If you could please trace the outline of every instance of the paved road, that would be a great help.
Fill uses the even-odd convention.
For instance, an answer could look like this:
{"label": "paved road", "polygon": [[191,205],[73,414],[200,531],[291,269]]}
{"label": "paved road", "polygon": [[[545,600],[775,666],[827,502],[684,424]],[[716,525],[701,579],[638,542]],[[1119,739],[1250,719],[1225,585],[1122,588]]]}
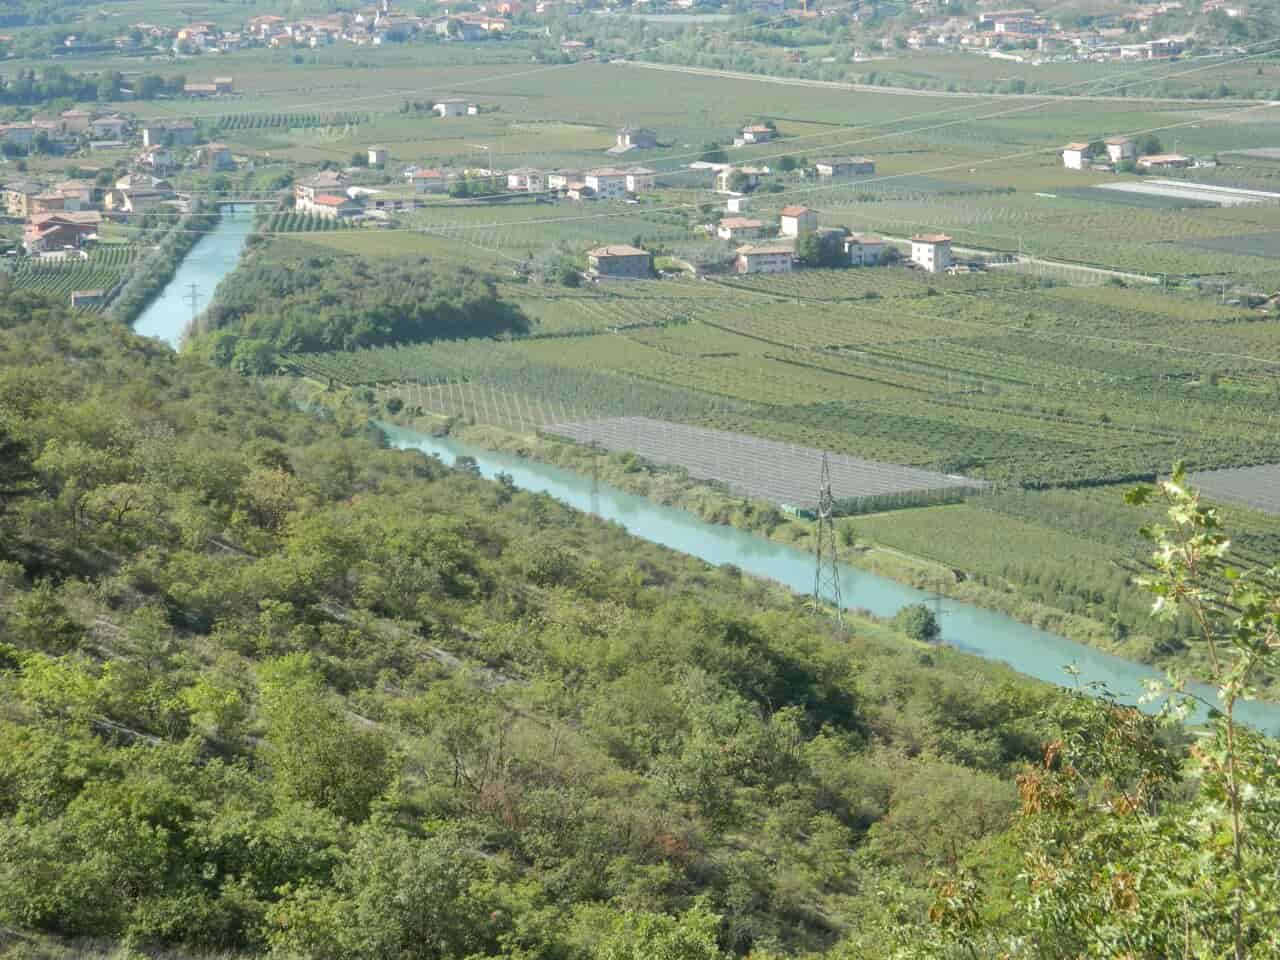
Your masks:
{"label": "paved road", "polygon": [[910,96],[982,100],[1017,100],[1127,102],[1139,101],[1143,102],[1184,105],[1198,105],[1202,107],[1234,106],[1265,103],[1265,100],[1219,99],[1204,101],[1181,98],[1164,98],[1129,96],[1045,94],[1003,94],[941,91],[795,78],[644,61],[618,59],[609,62],[615,64],[719,78],[747,80],[775,84]]}

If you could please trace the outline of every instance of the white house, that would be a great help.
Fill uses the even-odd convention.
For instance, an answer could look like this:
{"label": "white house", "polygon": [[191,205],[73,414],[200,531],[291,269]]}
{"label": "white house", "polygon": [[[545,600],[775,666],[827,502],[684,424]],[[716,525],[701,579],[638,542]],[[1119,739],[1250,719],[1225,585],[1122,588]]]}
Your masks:
{"label": "white house", "polygon": [[629,168],[625,171],[626,175],[626,190],[633,194],[638,194],[652,191],[655,187],[656,179],[656,172],[646,167],[639,166]]}
{"label": "white house", "polygon": [[468,103],[465,99],[457,98],[449,98],[436,103],[433,108],[438,115],[445,118],[453,118],[465,116],[467,112]]}
{"label": "white house", "polygon": [[735,242],[760,236],[763,231],[764,223],[759,220],[740,217],[732,217],[721,220],[716,229],[716,236],[723,240]]}
{"label": "white house", "polygon": [[1104,140],[1108,156],[1111,162],[1118,164],[1136,159],[1136,144],[1130,139],[1126,137],[1115,137]]}
{"label": "white house", "polygon": [[843,243],[850,265],[855,266],[865,266],[876,265],[883,260],[885,249],[885,243],[882,237],[871,235],[853,234],[845,237]]}
{"label": "white house", "polygon": [[1087,166],[1089,157],[1089,144],[1081,142],[1075,142],[1065,145],[1062,149],[1062,162],[1066,169],[1083,170]]}
{"label": "white house", "polygon": [[653,130],[646,128],[637,128],[623,127],[617,131],[615,146],[609,152],[618,153],[634,150],[652,149],[657,146],[657,136]]}
{"label": "white house", "polygon": [[582,181],[583,177],[582,173],[578,171],[555,171],[548,174],[546,179],[548,189],[553,190],[567,190],[572,183]]}
{"label": "white house", "polygon": [[766,273],[791,272],[794,262],[794,251],[788,245],[777,244],[773,245],[745,246],[738,249],[735,264],[738,273]]}
{"label": "white house", "polygon": [[[716,193],[735,193],[752,190],[759,185],[761,175],[768,170],[752,167],[735,168],[729,167],[720,170],[716,175],[715,188]],[[742,180],[739,189],[734,190],[732,184],[736,173],[742,174]]]}
{"label": "white house", "polygon": [[1191,165],[1191,160],[1186,156],[1178,154],[1151,154],[1138,159],[1137,165],[1140,169],[1149,170],[1172,169],[1182,169]]}
{"label": "white house", "polygon": [[730,196],[726,201],[726,211],[731,213],[740,214],[746,212],[750,206],[750,198],[747,196]]}
{"label": "white house", "polygon": [[816,231],[818,223],[818,216],[816,211],[803,206],[788,206],[781,209],[780,219],[782,236],[797,237],[802,233]]}
{"label": "white house", "polygon": [[388,149],[384,146],[377,145],[368,147],[368,164],[372,167],[384,167],[389,158],[389,154]]}
{"label": "white house", "polygon": [[750,125],[742,128],[742,142],[749,144],[757,144],[769,142],[775,137],[775,129],[764,125]]}
{"label": "white house", "polygon": [[597,199],[608,200],[618,200],[625,199],[627,194],[627,175],[625,171],[609,168],[602,168],[587,171],[584,177],[584,184],[593,191]]}
{"label": "white house", "polygon": [[911,239],[911,260],[930,273],[944,272],[952,263],[951,248],[951,238],[944,234],[916,234]]}
{"label": "white house", "polygon": [[870,175],[875,173],[875,166],[873,161],[864,157],[840,157],[816,160],[815,167],[818,176],[826,178],[837,178]]}
{"label": "white house", "polygon": [[547,178],[541,171],[533,168],[526,167],[509,170],[506,175],[507,190],[535,193],[544,192],[547,188]]}

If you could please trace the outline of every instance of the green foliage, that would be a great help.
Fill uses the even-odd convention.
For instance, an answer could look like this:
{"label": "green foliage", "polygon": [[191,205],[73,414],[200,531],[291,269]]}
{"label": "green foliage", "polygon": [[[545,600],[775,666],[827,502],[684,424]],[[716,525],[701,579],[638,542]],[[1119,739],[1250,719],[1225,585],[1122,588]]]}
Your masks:
{"label": "green foliage", "polygon": [[894,624],[901,632],[915,640],[930,643],[935,642],[941,637],[941,626],[932,610],[926,604],[914,604],[901,608],[894,618]]}
{"label": "green foliage", "polygon": [[[248,374],[263,372],[273,367],[275,351],[348,350],[371,346],[462,337],[488,337],[526,330],[527,322],[516,307],[500,299],[491,280],[470,272],[441,273],[425,259],[378,261],[320,255],[283,262],[257,262],[237,270],[235,284],[223,284],[202,321],[201,333],[192,348],[216,361],[230,355],[230,363]],[[237,338],[233,347],[227,337]]]}

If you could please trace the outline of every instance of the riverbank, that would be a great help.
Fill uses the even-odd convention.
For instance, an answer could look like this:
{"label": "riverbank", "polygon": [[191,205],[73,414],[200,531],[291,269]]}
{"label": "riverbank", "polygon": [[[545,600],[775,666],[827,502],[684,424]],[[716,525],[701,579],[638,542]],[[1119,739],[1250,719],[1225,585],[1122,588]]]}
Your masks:
{"label": "riverbank", "polygon": [[199,240],[215,228],[220,221],[220,213],[217,208],[200,210],[198,200],[193,200],[193,210],[177,219],[161,238],[157,249],[139,262],[110,307],[110,316],[131,327],[161,293],[177,272]]}

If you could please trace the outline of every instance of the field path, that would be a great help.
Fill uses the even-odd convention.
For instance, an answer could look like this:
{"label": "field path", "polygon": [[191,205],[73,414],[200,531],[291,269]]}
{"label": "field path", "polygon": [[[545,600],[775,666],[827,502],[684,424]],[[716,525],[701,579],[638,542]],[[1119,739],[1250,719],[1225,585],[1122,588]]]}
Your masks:
{"label": "field path", "polygon": [[958,92],[931,90],[785,77],[717,69],[635,60],[612,60],[610,64],[615,64],[703,76],[787,85],[923,97],[986,100],[1000,99],[1017,100],[1126,102],[1138,101],[1163,104],[1238,105],[1261,104],[1266,100],[1224,98],[1211,101],[1198,101],[1188,98],[1094,95],[1038,94],[1033,93],[1013,94]]}

